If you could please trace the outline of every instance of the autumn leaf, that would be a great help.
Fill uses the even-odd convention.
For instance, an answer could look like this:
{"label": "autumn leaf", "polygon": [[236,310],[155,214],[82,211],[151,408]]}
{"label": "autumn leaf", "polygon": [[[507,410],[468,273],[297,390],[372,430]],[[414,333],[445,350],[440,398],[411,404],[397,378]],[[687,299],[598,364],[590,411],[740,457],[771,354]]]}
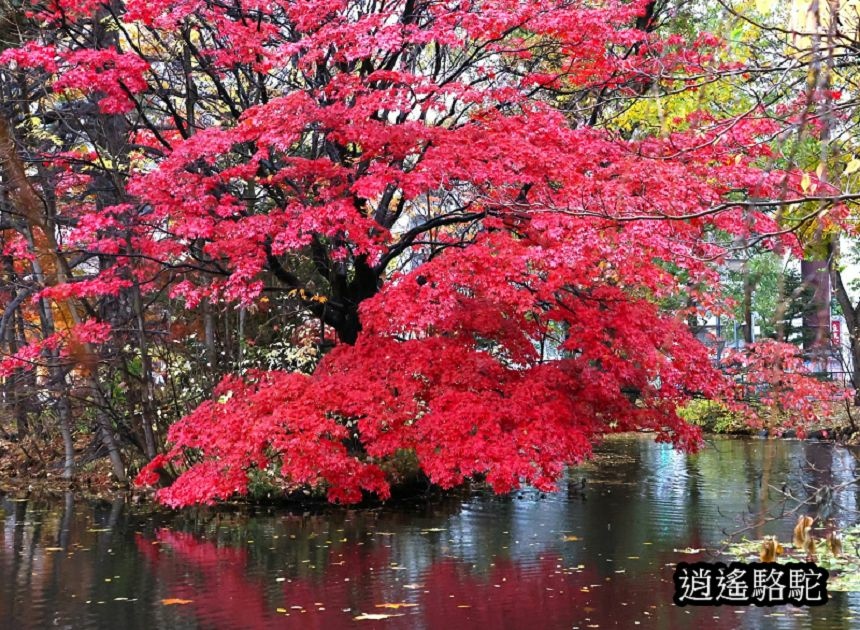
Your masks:
{"label": "autumn leaf", "polygon": [[352,618],[355,620],[382,620],[390,618],[405,616],[402,614],[393,614],[371,613],[363,613],[359,615]]}
{"label": "autumn leaf", "polygon": [[166,599],[162,599],[161,603],[166,606],[175,605],[185,605],[189,604],[194,601],[189,599],[171,598]]}

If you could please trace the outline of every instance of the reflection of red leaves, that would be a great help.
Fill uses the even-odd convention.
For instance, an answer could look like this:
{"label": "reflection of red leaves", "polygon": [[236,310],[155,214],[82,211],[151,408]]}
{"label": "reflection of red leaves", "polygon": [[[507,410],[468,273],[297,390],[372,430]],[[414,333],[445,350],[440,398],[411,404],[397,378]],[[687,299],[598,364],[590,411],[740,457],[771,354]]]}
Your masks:
{"label": "reflection of red leaves", "polygon": [[[643,608],[665,620],[666,626],[680,625],[687,618],[684,610],[668,605],[658,611],[637,602],[635,594],[651,587],[664,592],[666,602],[671,602],[671,580],[658,580],[657,568],[677,559],[658,556],[656,564],[640,572],[617,573],[594,566],[572,566],[564,551],[547,549],[542,554],[544,559],[519,561],[499,557],[487,570],[476,569],[472,563],[445,556],[410,569],[420,571],[421,585],[401,584],[384,573],[390,565],[390,547],[351,543],[329,547],[324,558],[316,557],[320,567],[281,585],[266,577],[272,568],[259,565],[262,559],[240,548],[223,546],[185,534],[162,530],[156,535],[164,548],[156,565],[150,565],[159,583],[172,594],[195,599],[190,605],[201,625],[214,628],[234,627],[239,619],[243,627],[252,629],[277,627],[328,630],[351,627],[356,616],[370,621],[384,614],[391,617],[385,624],[403,630],[418,625],[432,629],[468,627],[497,628],[503,627],[522,628],[532,627],[539,613],[541,627],[569,627],[588,617],[595,623],[641,618]],[[713,628],[733,627],[734,619],[713,619]],[[148,555],[153,542],[141,537],[137,548]],[[296,572],[307,566],[301,554],[292,558]],[[398,595],[404,599],[386,604],[386,600]],[[630,593],[630,600],[624,600],[618,593]]]}

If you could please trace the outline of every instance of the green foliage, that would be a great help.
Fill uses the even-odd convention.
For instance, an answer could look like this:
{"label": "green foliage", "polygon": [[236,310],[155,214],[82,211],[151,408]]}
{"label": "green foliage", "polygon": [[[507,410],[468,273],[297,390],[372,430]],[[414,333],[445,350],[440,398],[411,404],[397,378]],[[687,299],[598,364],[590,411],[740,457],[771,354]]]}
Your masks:
{"label": "green foliage", "polygon": [[746,280],[752,284],[751,308],[755,322],[760,328],[759,337],[772,338],[798,344],[802,341],[800,328],[794,325],[793,321],[802,317],[806,308],[811,304],[811,289],[802,287],[799,269],[785,266],[782,257],[771,251],[763,251],[754,254],[744,261],[744,269],[727,271],[725,289],[735,305],[732,311],[733,318],[740,323],[744,323],[744,287]]}
{"label": "green foliage", "polygon": [[693,399],[684,406],[677,409],[678,415],[687,422],[701,427],[707,431],[718,433],[726,433],[738,431],[748,427],[743,415],[731,412],[723,403],[702,399]]}

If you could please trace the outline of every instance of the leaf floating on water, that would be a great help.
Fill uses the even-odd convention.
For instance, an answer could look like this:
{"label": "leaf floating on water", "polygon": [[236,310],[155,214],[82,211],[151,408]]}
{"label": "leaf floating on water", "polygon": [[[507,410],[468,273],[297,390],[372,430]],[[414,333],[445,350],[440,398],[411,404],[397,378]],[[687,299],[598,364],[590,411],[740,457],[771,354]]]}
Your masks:
{"label": "leaf floating on water", "polygon": [[278,607],[280,608],[276,608],[276,612],[281,613],[287,613],[287,609],[286,608]]}
{"label": "leaf floating on water", "polygon": [[573,535],[565,535],[562,540],[565,542],[569,542],[580,541],[580,537]]}
{"label": "leaf floating on water", "polygon": [[403,608],[416,607],[419,605],[415,603],[406,603],[402,602],[400,603],[388,603],[376,604],[375,607],[379,608],[396,609]]}
{"label": "leaf floating on water", "polygon": [[46,547],[45,546],[44,551],[49,552],[56,552],[63,551],[63,547]]}
{"label": "leaf floating on water", "polygon": [[[844,591],[851,592],[860,592],[860,555],[854,555],[860,547],[860,523],[843,529],[839,532],[846,550],[852,549],[855,553],[842,553],[837,556],[833,554],[831,549],[822,540],[817,546],[817,557],[816,564],[828,570],[829,576],[827,583],[827,591],[832,592]],[[757,558],[761,547],[761,541],[744,539],[740,541],[729,544],[726,550],[727,555],[736,559],[746,560],[750,558]],[[789,550],[785,557],[788,562],[802,560],[803,554],[795,550]]]}
{"label": "leaf floating on water", "polygon": [[185,605],[189,604],[193,602],[193,600],[176,598],[161,599],[162,604],[166,606],[173,605]]}
{"label": "leaf floating on water", "polygon": [[704,552],[706,550],[703,548],[692,548],[688,547],[683,549],[673,549],[674,552],[678,553],[691,554],[695,554]]}
{"label": "leaf floating on water", "polygon": [[391,614],[369,613],[363,613],[353,618],[355,620],[382,620],[390,618],[405,616],[402,614]]}

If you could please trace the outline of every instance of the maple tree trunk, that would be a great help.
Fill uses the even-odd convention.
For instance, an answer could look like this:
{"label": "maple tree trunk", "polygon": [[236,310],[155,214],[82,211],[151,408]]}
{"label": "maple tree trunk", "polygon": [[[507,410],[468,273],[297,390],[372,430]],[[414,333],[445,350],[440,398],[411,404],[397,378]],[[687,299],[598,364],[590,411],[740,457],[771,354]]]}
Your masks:
{"label": "maple tree trunk", "polygon": [[358,257],[355,263],[354,277],[350,282],[346,280],[347,275],[345,271],[339,273],[333,285],[333,302],[342,305],[339,310],[333,312],[334,316],[327,323],[333,326],[341,342],[349,344],[355,343],[361,330],[361,324],[359,314],[359,307],[362,302],[376,294],[380,290],[381,283],[378,273],[368,264],[365,257]]}
{"label": "maple tree trunk", "polygon": [[801,272],[802,280],[811,290],[811,295],[804,311],[803,317],[804,337],[804,346],[806,350],[820,357],[828,352],[828,343],[830,332],[830,318],[831,280],[827,261],[821,260],[808,261],[804,260],[801,264]]}
{"label": "maple tree trunk", "polygon": [[111,423],[103,413],[99,413],[98,418],[99,428],[102,442],[107,450],[111,464],[113,473],[119,483],[124,483],[128,480],[125,470],[125,466],[118,443],[113,433]]}
{"label": "maple tree trunk", "polygon": [[840,244],[837,236],[828,241],[828,260],[829,278],[833,293],[841,309],[845,319],[852,361],[850,378],[854,391],[854,405],[860,408],[860,302],[853,304],[845,286],[841,271],[838,266],[838,260],[840,252]]}
{"label": "maple tree trunk", "polygon": [[744,330],[744,340],[748,345],[754,342],[753,314],[752,309],[752,301],[754,286],[752,275],[746,264],[744,267],[744,294],[743,298]]}
{"label": "maple tree trunk", "polygon": [[[70,481],[75,476],[75,455],[72,428],[71,408],[65,370],[59,363],[59,357],[56,351],[51,351],[47,358],[49,373],[51,380],[50,389],[55,402],[55,409],[64,450],[62,478]],[[40,297],[38,301],[38,309],[43,338],[47,338],[55,332],[56,328],[53,312],[44,299]],[[42,285],[45,280],[45,273],[38,258],[34,258],[31,262],[31,267],[34,275]],[[33,243],[32,229],[27,229],[27,238]]]}
{"label": "maple tree trunk", "polygon": [[218,368],[218,357],[216,343],[216,324],[214,315],[212,311],[212,307],[208,300],[205,300],[202,306],[203,310],[204,328],[204,339],[207,363],[207,368],[210,375],[213,375],[213,380]]}
{"label": "maple tree trunk", "polygon": [[65,378],[60,368],[52,368],[52,380],[54,381],[55,407],[58,416],[59,428],[63,443],[64,452],[62,479],[72,480],[75,473],[75,452],[71,424],[71,417],[69,401],[66,393]]}
{"label": "maple tree trunk", "polygon": [[144,435],[145,455],[151,460],[157,454],[157,447],[153,430],[153,425],[156,419],[155,412],[155,397],[152,364],[146,334],[145,322],[139,286],[135,281],[131,297],[135,315],[136,330],[138,346],[141,357],[141,374],[143,395],[141,403],[142,407],[142,417],[141,421]]}
{"label": "maple tree trunk", "polygon": [[851,382],[854,389],[854,397],[853,401],[855,406],[860,407],[860,369],[857,368],[860,366],[860,335],[856,334],[860,331],[855,330],[854,334],[850,335],[851,350],[852,356],[852,363]]}
{"label": "maple tree trunk", "polygon": [[[15,429],[17,438],[22,439],[29,431],[27,412],[25,405],[25,393],[28,389],[28,375],[22,370],[16,370],[4,381],[4,406],[10,410],[10,414],[15,420]],[[3,340],[6,346],[6,352],[10,355],[14,355],[20,347],[27,343],[23,335],[19,340],[17,333],[19,326],[20,314],[17,308],[12,309],[10,305],[2,316]],[[10,256],[3,256],[4,268],[11,288],[21,282],[14,270],[13,262]],[[27,292],[23,291],[15,296],[16,300],[24,300]]]}

